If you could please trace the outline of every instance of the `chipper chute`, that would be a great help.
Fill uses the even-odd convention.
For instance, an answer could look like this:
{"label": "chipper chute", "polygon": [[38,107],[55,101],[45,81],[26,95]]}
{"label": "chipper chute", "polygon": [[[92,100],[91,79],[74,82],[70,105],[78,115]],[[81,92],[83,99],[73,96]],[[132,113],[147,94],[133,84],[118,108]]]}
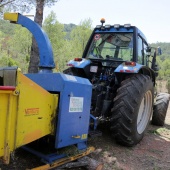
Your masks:
{"label": "chipper chute", "polygon": [[[90,81],[86,79],[74,76],[58,73],[52,73],[52,69],[55,67],[54,63],[52,50],[49,39],[40,27],[34,22],[28,18],[18,13],[8,13],[3,17],[13,23],[19,24],[28,29],[32,33],[38,44],[40,56],[39,73],[33,74],[22,74],[19,68],[13,67],[0,68],[0,132],[0,156],[7,165],[9,163],[10,153],[21,146],[32,153],[33,153],[42,158],[44,162],[48,163],[48,166],[57,166],[63,163],[73,160],[88,154],[95,149],[91,147],[87,148],[87,139],[89,127],[90,111],[92,87]],[[41,150],[36,150],[28,145],[42,139],[44,140],[51,139],[54,153],[42,153]],[[58,149],[73,146],[77,148],[76,154],[70,158],[67,154],[58,152]],[[46,144],[41,149],[48,147]],[[58,160],[62,158],[62,161]]]}

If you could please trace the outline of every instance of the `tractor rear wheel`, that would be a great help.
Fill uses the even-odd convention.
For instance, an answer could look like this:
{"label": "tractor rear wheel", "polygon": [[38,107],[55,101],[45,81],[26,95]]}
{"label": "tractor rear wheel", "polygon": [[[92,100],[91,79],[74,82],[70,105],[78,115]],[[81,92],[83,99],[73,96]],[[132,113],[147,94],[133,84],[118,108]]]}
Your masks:
{"label": "tractor rear wheel", "polygon": [[113,135],[116,141],[120,144],[127,146],[132,146],[140,142],[150,121],[151,113],[152,113],[153,101],[153,83],[150,78],[151,77],[139,74],[138,75],[134,75],[123,81],[122,80],[121,86],[117,91],[117,95],[114,100],[114,105],[112,110],[111,129]]}
{"label": "tractor rear wheel", "polygon": [[164,124],[167,111],[169,103],[169,94],[165,93],[161,93],[157,95],[156,101],[153,108],[152,124],[155,125],[159,126],[163,126]]}

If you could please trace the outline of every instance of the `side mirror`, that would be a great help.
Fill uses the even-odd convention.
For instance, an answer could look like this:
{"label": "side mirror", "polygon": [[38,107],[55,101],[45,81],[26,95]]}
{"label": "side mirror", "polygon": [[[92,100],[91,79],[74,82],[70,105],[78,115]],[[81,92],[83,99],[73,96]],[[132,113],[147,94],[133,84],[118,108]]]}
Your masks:
{"label": "side mirror", "polygon": [[147,46],[146,50],[147,56],[153,56],[155,51],[154,49],[153,51],[153,47],[149,46]]}
{"label": "side mirror", "polygon": [[146,49],[147,55],[148,56],[154,56],[156,52],[156,55],[161,55],[162,53],[162,51],[160,47],[155,48],[155,47],[148,46]]}
{"label": "side mirror", "polygon": [[146,47],[146,52],[149,53],[151,52],[151,47],[149,46]]}
{"label": "side mirror", "polygon": [[157,47],[157,55],[162,55],[162,49],[159,47]]}

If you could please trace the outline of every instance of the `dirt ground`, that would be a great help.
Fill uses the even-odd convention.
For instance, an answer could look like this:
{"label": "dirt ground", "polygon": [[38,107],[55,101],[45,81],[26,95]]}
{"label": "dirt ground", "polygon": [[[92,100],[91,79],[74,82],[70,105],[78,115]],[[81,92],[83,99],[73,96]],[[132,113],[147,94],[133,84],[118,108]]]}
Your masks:
{"label": "dirt ground", "polygon": [[[89,156],[100,162],[104,163],[104,170],[162,170],[170,170],[170,106],[169,106],[165,122],[165,126],[161,127],[150,125],[143,139],[140,143],[133,147],[124,147],[117,144],[115,142],[108,134],[103,134],[103,136],[94,138],[89,140],[89,145],[94,146],[97,150]],[[25,151],[21,150],[17,150],[9,166],[4,165],[0,161],[0,170],[25,170],[23,169],[39,166],[40,160]]]}
{"label": "dirt ground", "polygon": [[[95,152],[91,154],[92,157],[104,163],[104,170],[170,170],[170,103],[169,105],[166,117],[165,124],[163,127],[154,126],[150,124],[144,137],[140,143],[133,147],[124,147],[117,144],[106,134],[104,135],[100,138],[93,139],[89,142],[94,146],[95,146],[96,150]],[[166,81],[161,81],[157,82],[157,92],[167,92],[166,85]]]}
{"label": "dirt ground", "polygon": [[107,135],[103,135],[103,137],[101,138],[97,138],[90,141],[90,145],[91,144],[96,147],[96,152],[91,154],[92,157],[99,160],[104,163],[104,170],[170,170],[170,106],[169,106],[166,118],[165,125],[166,126],[161,127],[150,125],[143,139],[140,143],[133,147],[128,148],[126,147],[121,146],[117,144]]}
{"label": "dirt ground", "polygon": [[[124,147],[117,144],[115,142],[108,133],[103,133],[102,137],[91,138],[88,142],[89,146],[93,146],[96,148],[95,152],[89,155],[91,157],[100,162],[104,164],[104,170],[170,170],[170,104],[169,106],[164,126],[162,127],[154,126],[150,124],[145,135],[143,139],[140,143],[133,147]],[[27,168],[37,167],[37,166],[41,165],[39,158],[38,158],[23,150],[19,148],[12,157],[11,161],[9,165],[4,165],[0,161],[0,170],[24,170]]]}

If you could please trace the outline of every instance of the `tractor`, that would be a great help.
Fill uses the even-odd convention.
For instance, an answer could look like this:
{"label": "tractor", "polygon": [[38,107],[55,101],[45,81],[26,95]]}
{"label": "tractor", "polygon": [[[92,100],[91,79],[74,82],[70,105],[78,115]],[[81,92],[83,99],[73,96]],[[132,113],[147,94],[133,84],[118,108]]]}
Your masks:
{"label": "tractor", "polygon": [[117,24],[113,25],[104,25],[106,19],[101,19],[101,25],[97,25],[94,29],[88,41],[82,56],[82,58],[75,58],[67,63],[68,68],[63,72],[66,74],[72,75],[88,79],[92,85],[92,95],[90,112],[92,117],[91,122],[95,124],[95,128],[102,123],[108,130],[108,126],[116,142],[126,146],[133,146],[140,142],[143,137],[152,116],[152,124],[157,125],[163,125],[164,123],[169,101],[169,94],[163,93],[157,94],[154,90],[156,83],[156,78],[158,74],[158,67],[156,63],[156,57],[158,50],[157,48],[153,48],[149,46],[145,36],[138,28],[129,24],[121,25]]}
{"label": "tractor", "polygon": [[95,28],[87,44],[82,58],[76,58],[68,63],[68,68],[62,73],[52,73],[55,66],[53,55],[52,47],[46,34],[39,25],[30,19],[18,13],[4,13],[4,19],[27,28],[33,35],[38,45],[40,60],[38,73],[22,74],[21,70],[17,67],[4,67],[0,68],[0,101],[1,105],[0,112],[0,157],[6,165],[10,163],[10,155],[18,148],[22,148],[39,157],[44,164],[34,169],[51,169],[61,165],[78,159],[94,151],[94,147],[88,147],[87,143],[89,136],[101,135],[97,128],[103,125],[109,128],[118,143],[128,146],[132,146],[138,143],[142,138],[150,121],[153,110],[152,123],[158,125],[163,125],[169,101],[169,95],[165,93],[158,94],[154,106],[154,87],[156,84],[157,69],[156,60],[156,50],[150,47],[141,31],[136,27],[128,25],[104,25],[104,20],[101,20],[102,24]]}

